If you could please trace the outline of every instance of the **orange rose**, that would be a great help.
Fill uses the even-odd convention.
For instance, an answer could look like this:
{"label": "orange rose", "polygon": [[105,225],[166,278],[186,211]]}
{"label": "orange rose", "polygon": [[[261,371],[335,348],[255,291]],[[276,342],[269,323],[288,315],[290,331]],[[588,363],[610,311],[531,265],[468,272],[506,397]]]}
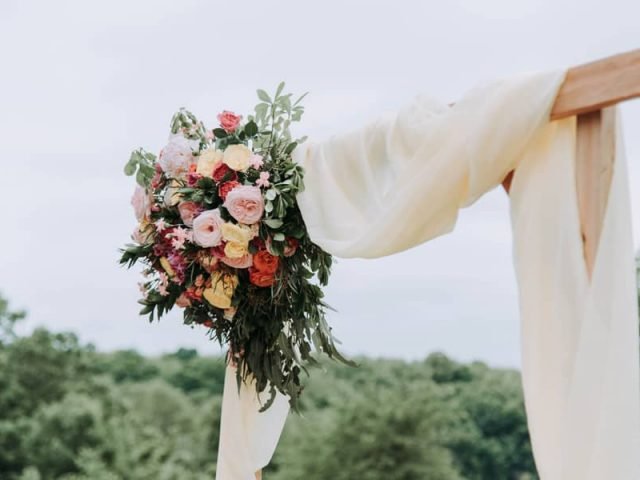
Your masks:
{"label": "orange rose", "polygon": [[268,273],[264,272],[252,267],[253,268],[249,268],[249,279],[251,283],[259,287],[268,287],[272,285],[275,281],[275,277],[272,273]]}
{"label": "orange rose", "polygon": [[265,250],[261,250],[254,255],[253,260],[253,266],[259,271],[265,274],[272,275],[277,271],[279,264],[279,258],[271,254]]}

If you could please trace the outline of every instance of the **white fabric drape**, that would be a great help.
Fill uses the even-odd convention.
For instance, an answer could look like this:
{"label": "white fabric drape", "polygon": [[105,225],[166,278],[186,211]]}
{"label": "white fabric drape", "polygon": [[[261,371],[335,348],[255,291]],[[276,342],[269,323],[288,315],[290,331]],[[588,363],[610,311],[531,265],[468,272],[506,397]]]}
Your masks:
{"label": "white fabric drape", "polygon": [[236,370],[232,365],[228,365],[225,373],[218,455],[216,474],[216,480],[256,480],[255,473],[263,468],[269,463],[276,447],[289,411],[288,399],[279,393],[273,404],[265,412],[259,413],[260,409],[268,397],[268,391],[258,397],[253,384],[242,384],[239,392],[236,377]]}
{"label": "white fabric drape", "polygon": [[[522,329],[522,371],[528,419],[537,466],[542,480],[640,480],[640,403],[637,305],[629,206],[624,159],[620,140],[603,231],[591,282],[587,276],[581,241],[575,182],[575,118],[549,123],[548,115],[565,73],[555,72],[502,80],[476,88],[451,108],[424,97],[416,99],[409,107],[352,132],[298,148],[293,154],[306,170],[306,190],[297,197],[312,240],[335,256],[373,258],[400,252],[452,230],[459,211],[499,184],[510,170],[517,170],[510,191],[514,244],[514,259],[519,286]],[[255,405],[240,406],[235,395],[225,388],[222,438],[239,437],[242,445],[261,444],[275,446],[287,413],[285,407],[259,425],[245,422]],[[229,449],[221,450],[219,462],[227,464],[244,461],[238,455],[231,461]],[[218,480],[249,480],[243,476],[218,473]]]}

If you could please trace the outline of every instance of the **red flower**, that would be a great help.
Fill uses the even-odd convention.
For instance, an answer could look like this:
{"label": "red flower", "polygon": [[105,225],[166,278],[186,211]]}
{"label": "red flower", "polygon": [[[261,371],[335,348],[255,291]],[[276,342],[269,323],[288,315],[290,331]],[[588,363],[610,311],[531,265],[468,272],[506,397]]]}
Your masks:
{"label": "red flower", "polygon": [[261,250],[254,255],[253,260],[253,266],[259,271],[265,274],[272,275],[277,271],[279,264],[279,258],[271,254],[265,250]]}
{"label": "red flower", "polygon": [[[275,281],[275,276],[271,273],[263,272],[253,267],[249,268],[249,279],[251,283],[259,287],[268,287],[272,285]],[[255,263],[255,256],[254,261]]]}
{"label": "red flower", "polygon": [[234,180],[231,180],[220,185],[219,188],[219,192],[218,190],[219,195],[222,200],[225,200],[228,193],[236,187],[241,185],[238,181]]}
{"label": "red flower", "polygon": [[205,327],[212,328],[213,328],[214,324],[212,320],[206,320],[202,323]]}
{"label": "red flower", "polygon": [[214,169],[212,177],[218,184],[224,180],[233,181],[237,180],[237,176],[236,172],[231,169],[225,164],[221,163]]}
{"label": "red flower", "polygon": [[232,112],[225,110],[217,116],[218,121],[219,121],[222,128],[229,133],[233,133],[239,125],[242,118],[243,117]]}

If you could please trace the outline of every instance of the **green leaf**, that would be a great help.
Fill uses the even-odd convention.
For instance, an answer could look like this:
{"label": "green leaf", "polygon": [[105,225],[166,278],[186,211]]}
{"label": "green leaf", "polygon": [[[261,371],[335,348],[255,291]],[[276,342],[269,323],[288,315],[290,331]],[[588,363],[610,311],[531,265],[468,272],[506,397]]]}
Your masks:
{"label": "green leaf", "polygon": [[276,198],[277,194],[277,192],[275,189],[271,188],[266,192],[265,197],[267,200],[272,201]]}
{"label": "green leaf", "polygon": [[263,101],[268,103],[272,103],[272,101],[270,97],[267,92],[261,89],[258,89],[257,92],[258,98]]}
{"label": "green leaf", "polygon": [[268,226],[273,229],[277,229],[281,227],[283,225],[283,221],[279,219],[266,219],[262,222],[264,223]]}
{"label": "green leaf", "polygon": [[130,161],[125,165],[124,170],[125,175],[130,176],[136,173],[136,163]]}
{"label": "green leaf", "polygon": [[220,128],[215,128],[214,130],[213,128],[213,133],[216,138],[221,138],[219,139],[225,138],[229,135],[228,134],[224,129]]}
{"label": "green leaf", "polygon": [[253,121],[251,121],[246,124],[244,131],[245,132],[247,136],[251,137],[255,136],[258,132],[258,128],[257,124]]}
{"label": "green leaf", "polygon": [[287,146],[285,150],[285,154],[289,155],[290,154],[294,151],[298,144],[297,142],[292,142]]}
{"label": "green leaf", "polygon": [[274,241],[278,241],[281,242],[285,240],[285,235],[281,233],[276,233],[273,237]]}
{"label": "green leaf", "polygon": [[285,86],[285,82],[283,81],[278,85],[275,96],[277,99],[282,92]]}

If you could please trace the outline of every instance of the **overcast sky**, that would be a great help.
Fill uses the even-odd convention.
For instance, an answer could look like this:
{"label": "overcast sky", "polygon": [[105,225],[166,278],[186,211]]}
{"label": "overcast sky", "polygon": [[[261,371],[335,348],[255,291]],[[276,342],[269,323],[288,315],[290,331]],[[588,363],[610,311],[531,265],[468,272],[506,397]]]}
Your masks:
{"label": "overcast sky", "polygon": [[[119,269],[117,248],[127,241],[135,222],[129,203],[134,181],[121,173],[130,150],[141,145],[156,152],[167,138],[169,119],[178,106],[188,107],[210,126],[222,108],[246,113],[255,103],[255,87],[271,89],[282,79],[296,92],[310,90],[303,132],[315,138],[357,126],[385,111],[396,109],[420,92],[451,102],[481,80],[528,71],[565,67],[640,47],[640,4],[637,0],[577,1],[546,0],[350,1],[263,1],[223,2],[184,0],[37,1],[1,0],[0,5],[0,219],[0,290],[18,307],[29,309],[28,328],[41,324],[55,330],[72,330],[104,350],[133,347],[149,353],[169,351],[181,346],[196,346],[203,352],[218,352],[201,331],[182,326],[177,311],[151,327],[138,313],[137,271]],[[480,359],[499,366],[519,365],[519,330],[507,198],[497,189],[462,213],[456,232],[399,255],[374,261],[341,260],[335,268],[327,299],[339,312],[330,318],[346,352],[416,359],[438,349],[462,360]],[[622,108],[630,169],[636,246],[640,237],[640,102],[627,102]]]}

